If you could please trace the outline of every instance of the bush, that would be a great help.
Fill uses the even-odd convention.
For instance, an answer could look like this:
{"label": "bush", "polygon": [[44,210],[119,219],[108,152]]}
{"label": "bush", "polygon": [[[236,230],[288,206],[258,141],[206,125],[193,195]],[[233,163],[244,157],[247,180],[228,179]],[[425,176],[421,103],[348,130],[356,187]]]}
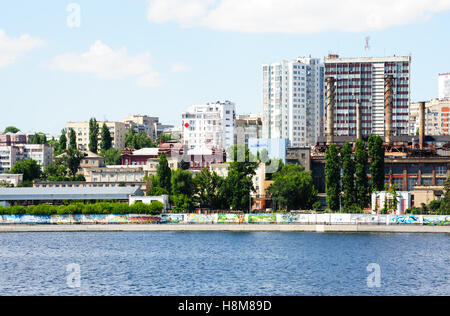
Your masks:
{"label": "bush", "polygon": [[158,201],[152,201],[151,205],[150,203],[149,211],[151,215],[158,215],[162,213],[164,209],[164,204]]}

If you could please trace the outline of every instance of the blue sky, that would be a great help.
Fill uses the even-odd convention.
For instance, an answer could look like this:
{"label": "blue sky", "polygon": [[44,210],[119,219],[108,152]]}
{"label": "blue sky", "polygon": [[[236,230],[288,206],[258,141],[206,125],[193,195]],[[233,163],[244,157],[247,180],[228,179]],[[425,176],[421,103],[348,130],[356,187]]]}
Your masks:
{"label": "blue sky", "polygon": [[[238,113],[262,112],[261,64],[303,56],[323,57],[332,52],[345,57],[403,55],[412,54],[412,101],[427,100],[437,96],[437,73],[450,72],[450,1],[418,0],[367,0],[373,7],[351,7],[352,0],[347,1],[351,13],[327,12],[324,8],[332,2],[328,0],[318,0],[308,6],[309,1],[277,0],[286,4],[288,8],[274,7],[273,0],[240,0],[241,6],[234,0],[82,0],[71,1],[51,0],[34,1],[17,0],[0,2],[0,130],[9,125],[17,126],[25,132],[41,131],[56,134],[70,121],[87,120],[92,117],[102,120],[117,120],[133,114],[159,116],[164,123],[179,125],[182,111],[192,104],[223,100],[236,101]],[[69,28],[67,5],[74,2],[79,5],[81,12],[80,27]],[[395,17],[385,16],[382,9],[386,4],[395,5]],[[364,38],[371,37],[369,54],[364,51]]]}

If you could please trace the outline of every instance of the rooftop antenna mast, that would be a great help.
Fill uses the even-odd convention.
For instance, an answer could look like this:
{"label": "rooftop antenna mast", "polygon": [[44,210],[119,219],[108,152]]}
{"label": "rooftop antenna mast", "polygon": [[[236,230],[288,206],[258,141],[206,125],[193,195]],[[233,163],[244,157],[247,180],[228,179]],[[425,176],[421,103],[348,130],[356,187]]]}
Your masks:
{"label": "rooftop antenna mast", "polygon": [[365,44],[364,49],[366,53],[367,56],[370,50],[370,36],[366,36],[368,37],[365,37]]}

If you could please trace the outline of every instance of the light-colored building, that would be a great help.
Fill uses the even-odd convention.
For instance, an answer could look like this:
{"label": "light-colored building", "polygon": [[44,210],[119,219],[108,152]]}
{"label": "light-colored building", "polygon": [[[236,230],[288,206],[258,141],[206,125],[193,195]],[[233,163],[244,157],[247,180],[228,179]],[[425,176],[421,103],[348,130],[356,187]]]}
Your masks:
{"label": "light-colored building", "polygon": [[263,65],[263,134],[262,138],[273,138],[288,139],[291,146],[298,147],[311,146],[315,145],[320,134],[324,115],[324,65],[316,58],[302,58],[291,61],[284,61],[277,63]]}
{"label": "light-colored building", "polygon": [[156,201],[161,202],[164,206],[164,210],[166,211],[170,209],[169,195],[163,195],[161,196],[131,196],[130,198],[129,205],[132,205],[136,203],[136,202],[140,202],[146,204],[150,204],[154,201]]}
{"label": "light-colored building", "polygon": [[144,166],[107,166],[103,168],[96,168],[84,169],[84,174],[86,182],[101,183],[143,183],[145,174]]}
{"label": "light-colored building", "polygon": [[[144,169],[147,176],[148,175],[149,176],[156,175],[159,164],[159,158],[149,158],[146,163],[146,165]],[[182,157],[178,157],[172,158],[170,156],[167,160],[169,168],[174,171],[180,168],[181,160]]]}
{"label": "light-colored building", "polygon": [[182,114],[182,144],[189,150],[195,150],[228,148],[235,145],[235,121],[236,117],[235,108],[235,104],[229,101],[224,102],[210,103],[202,105],[192,105],[187,111]]}
{"label": "light-colored building", "polygon": [[336,55],[330,55],[324,60],[325,68],[325,79],[331,77],[336,79],[335,89],[336,93],[334,111],[334,127],[333,136],[356,136],[357,130],[357,104],[361,103],[362,113],[362,135],[366,137],[372,134],[384,137],[385,133],[385,76],[393,76],[393,89],[392,132],[393,136],[409,135],[410,74],[411,57],[340,58]]}
{"label": "light-colored building", "polygon": [[[425,103],[425,135],[430,135],[434,136],[443,135],[449,135],[450,119],[450,99],[446,100],[433,99],[432,101]],[[419,107],[420,103],[412,103],[410,109],[410,135],[416,135],[419,128]]]}
{"label": "light-colored building", "polygon": [[439,74],[438,85],[438,98],[441,100],[450,100],[450,73],[442,73],[444,74]]}
{"label": "light-colored building", "polygon": [[160,134],[169,126],[165,126],[159,123],[159,117],[150,117],[146,115],[134,115],[123,119],[122,118],[122,122],[129,125],[129,128],[134,128],[135,132],[143,132],[150,137],[155,140],[158,138],[159,134]]}
{"label": "light-colored building", "polygon": [[[128,125],[122,122],[97,122],[99,127],[98,143],[99,149],[101,144],[101,130],[104,123],[105,123],[109,130],[111,135],[112,139],[113,148],[119,149],[123,149],[125,146],[125,134],[127,130],[126,127]],[[77,137],[77,145],[79,150],[84,151],[89,151],[89,121],[86,122],[71,122],[67,123],[66,127],[67,131],[67,139],[70,140],[70,129],[74,129],[76,133]]]}
{"label": "light-colored building", "polygon": [[275,159],[279,160],[280,158],[285,164],[286,160],[286,154],[288,143],[287,139],[257,139],[253,138],[249,140],[249,145],[248,147],[250,152],[256,157],[259,151],[260,155],[264,149],[266,151],[269,159]]}
{"label": "light-colored building", "polygon": [[229,175],[228,174],[230,167],[230,163],[219,163],[217,164],[211,164],[209,168],[211,172],[215,172],[218,176],[225,178]]}
{"label": "light-colored building", "polygon": [[251,138],[262,138],[262,115],[258,114],[251,114],[249,115],[237,115],[236,120],[236,124],[235,143],[248,146],[248,140]]}
{"label": "light-colored building", "polygon": [[1,187],[2,183],[9,184],[15,187],[17,187],[23,180],[23,174],[0,174],[0,185]]}
{"label": "light-colored building", "polygon": [[[385,207],[387,207],[386,203],[390,200],[392,201],[394,197],[391,193],[384,191],[380,192],[376,192],[372,193],[372,211],[379,213]],[[411,208],[411,193],[403,191],[401,192],[397,192],[398,195],[397,200],[397,206],[394,215],[403,215],[407,209]]]}
{"label": "light-colored building", "polygon": [[7,171],[11,169],[15,165],[17,161],[22,160],[26,160],[31,159],[36,161],[43,169],[49,165],[53,162],[53,150],[52,146],[45,144],[38,145],[30,144],[18,144],[11,146],[0,146],[0,170]]}

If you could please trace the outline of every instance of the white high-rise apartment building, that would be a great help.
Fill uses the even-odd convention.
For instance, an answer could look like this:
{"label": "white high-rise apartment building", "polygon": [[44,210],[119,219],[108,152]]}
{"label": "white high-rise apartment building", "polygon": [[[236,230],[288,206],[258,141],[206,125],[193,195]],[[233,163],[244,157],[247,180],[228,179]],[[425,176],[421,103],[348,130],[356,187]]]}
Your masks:
{"label": "white high-rise apartment building", "polygon": [[439,87],[438,98],[441,100],[450,100],[450,73],[442,73],[444,74],[439,74],[439,78],[438,83]]}
{"label": "white high-rise apartment building", "polygon": [[227,149],[235,144],[235,123],[236,117],[235,108],[235,104],[229,101],[224,102],[210,103],[202,105],[192,105],[186,112],[182,113],[182,143],[188,150],[201,151],[210,150],[214,148],[220,149],[222,148]]}
{"label": "white high-rise apartment building", "polygon": [[323,126],[322,122],[324,114],[324,97],[323,93],[324,85],[324,65],[316,58],[298,58],[295,60],[263,65],[263,138],[279,138],[288,139],[291,147],[302,147],[315,145],[320,134]]}

